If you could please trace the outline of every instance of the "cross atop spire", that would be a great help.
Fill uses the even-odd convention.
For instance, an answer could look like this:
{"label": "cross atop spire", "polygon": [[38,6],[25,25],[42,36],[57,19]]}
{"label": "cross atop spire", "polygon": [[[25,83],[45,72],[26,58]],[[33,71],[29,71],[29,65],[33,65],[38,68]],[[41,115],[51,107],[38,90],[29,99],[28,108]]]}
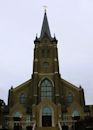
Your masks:
{"label": "cross atop spire", "polygon": [[47,9],[47,6],[46,5],[43,6],[44,8],[45,13]]}
{"label": "cross atop spire", "polygon": [[46,9],[45,10],[44,17],[41,31],[40,38],[43,38],[46,34],[50,39],[51,37],[51,35],[48,22],[47,16]]}

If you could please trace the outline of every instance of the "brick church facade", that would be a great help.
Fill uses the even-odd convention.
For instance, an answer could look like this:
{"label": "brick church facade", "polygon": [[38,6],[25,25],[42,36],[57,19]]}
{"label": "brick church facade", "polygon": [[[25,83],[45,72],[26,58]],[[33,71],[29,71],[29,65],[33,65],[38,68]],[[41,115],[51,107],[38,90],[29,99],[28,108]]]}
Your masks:
{"label": "brick church facade", "polygon": [[34,52],[33,65],[33,69],[32,78],[18,86],[14,88],[12,86],[9,92],[8,99],[7,112],[4,113],[4,117],[6,118],[6,122],[5,124],[10,130],[17,129],[15,130],[21,129],[26,130],[24,129],[43,130],[47,128],[47,129],[56,130],[61,129],[61,126],[64,125],[68,126],[69,130],[72,127],[73,123],[77,120],[83,119],[86,115],[91,114],[92,117],[93,115],[93,106],[86,106],[85,104],[84,91],[82,87],[78,87],[70,83],[62,78],[61,77],[59,70],[58,50],[57,45],[58,42],[55,36],[53,38],[51,35],[46,12],[45,12],[40,36],[39,39],[36,35],[36,38],[34,42]]}

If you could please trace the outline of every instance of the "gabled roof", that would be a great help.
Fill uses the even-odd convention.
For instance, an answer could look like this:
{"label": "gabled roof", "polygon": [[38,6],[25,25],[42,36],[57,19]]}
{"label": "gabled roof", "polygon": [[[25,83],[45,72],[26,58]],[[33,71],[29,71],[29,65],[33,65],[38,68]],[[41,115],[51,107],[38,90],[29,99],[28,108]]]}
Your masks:
{"label": "gabled roof", "polygon": [[44,37],[46,34],[51,40],[51,35],[49,26],[47,17],[46,10],[45,12],[43,22],[40,36],[40,39]]}
{"label": "gabled roof", "polygon": [[79,91],[81,89],[71,83],[62,78],[62,80],[61,81],[66,84],[67,84],[68,88],[69,87],[71,86],[74,90],[75,89]]}
{"label": "gabled roof", "polygon": [[26,85],[27,87],[29,83],[30,84],[31,83],[31,79],[30,79],[25,82],[21,84],[14,88],[13,87],[13,91],[16,91],[20,89]]}

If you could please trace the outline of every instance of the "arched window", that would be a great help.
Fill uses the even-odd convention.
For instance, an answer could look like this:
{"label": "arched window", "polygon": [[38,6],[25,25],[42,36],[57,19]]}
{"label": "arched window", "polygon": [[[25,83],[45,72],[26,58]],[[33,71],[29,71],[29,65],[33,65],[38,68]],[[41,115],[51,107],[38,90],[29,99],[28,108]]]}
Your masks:
{"label": "arched window", "polygon": [[48,62],[44,62],[43,65],[44,68],[47,69],[49,65],[49,63]]}
{"label": "arched window", "polygon": [[44,116],[49,115],[47,116],[52,115],[52,111],[49,107],[45,107],[44,109],[43,107],[42,115]]}
{"label": "arched window", "polygon": [[42,81],[40,86],[41,88],[41,100],[45,99],[46,98],[52,100],[52,96],[53,86],[50,80],[46,79]]}
{"label": "arched window", "polygon": [[25,104],[26,102],[26,94],[25,93],[21,93],[20,98],[20,102],[21,104]]}
{"label": "arched window", "polygon": [[73,95],[70,91],[67,96],[67,103],[69,104],[73,102]]}
{"label": "arched window", "polygon": [[80,118],[80,113],[76,110],[74,110],[72,114],[72,119],[77,120],[81,119]]}
{"label": "arched window", "polygon": [[22,114],[19,112],[15,112],[14,117],[22,117]]}

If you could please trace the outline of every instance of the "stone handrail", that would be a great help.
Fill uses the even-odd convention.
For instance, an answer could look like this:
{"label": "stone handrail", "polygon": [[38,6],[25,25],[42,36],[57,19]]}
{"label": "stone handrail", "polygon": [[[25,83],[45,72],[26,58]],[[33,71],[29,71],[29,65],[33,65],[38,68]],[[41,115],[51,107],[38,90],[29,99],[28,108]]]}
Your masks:
{"label": "stone handrail", "polygon": [[32,130],[35,130],[36,126],[36,121],[33,121],[33,126]]}
{"label": "stone handrail", "polygon": [[59,130],[62,130],[61,124],[59,120],[58,123]]}

